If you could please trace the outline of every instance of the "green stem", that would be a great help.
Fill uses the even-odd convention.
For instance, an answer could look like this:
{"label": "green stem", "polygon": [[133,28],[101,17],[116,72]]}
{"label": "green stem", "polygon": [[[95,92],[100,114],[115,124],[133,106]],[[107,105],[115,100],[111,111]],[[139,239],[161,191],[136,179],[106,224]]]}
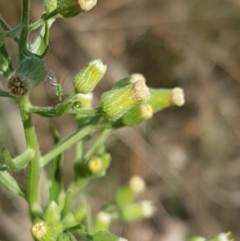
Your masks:
{"label": "green stem", "polygon": [[17,42],[19,41],[18,37],[15,36],[16,31],[18,31],[20,29],[21,25],[18,25],[16,28],[12,29],[11,28],[5,20],[1,17],[0,18],[0,24],[6,32],[6,34],[5,32],[6,36],[10,37],[14,37],[12,38]]}
{"label": "green stem", "polygon": [[105,124],[91,125],[87,126],[82,129],[79,130],[71,135],[65,139],[61,141],[50,151],[42,158],[42,166],[44,166],[50,162],[53,158],[62,153],[69,148],[75,144],[85,136],[94,131],[101,129],[109,128],[110,126],[111,125],[107,124],[103,123]]}
{"label": "green stem", "polygon": [[77,193],[82,191],[86,186],[89,182],[91,180],[88,178],[79,178],[73,182],[72,183],[69,187],[69,188],[67,189],[71,191],[73,196],[77,194]]}
{"label": "green stem", "polygon": [[80,140],[76,143],[75,152],[75,162],[77,162],[82,159],[83,153],[83,142],[84,141]]}
{"label": "green stem", "polygon": [[85,209],[86,207],[87,213],[86,217],[87,227],[87,232],[91,234],[92,234],[93,228],[92,219],[91,212],[91,208],[86,197],[84,195],[83,200]]}
{"label": "green stem", "polygon": [[58,11],[56,10],[54,10],[54,11],[48,14],[43,15],[41,19],[40,19],[36,22],[30,25],[29,30],[31,31],[36,29],[42,25],[44,24],[44,22],[48,20],[57,16],[58,15]]}
{"label": "green stem", "polygon": [[8,149],[2,148],[1,153],[0,151],[0,156],[5,164],[7,168],[8,168],[12,171],[18,171],[26,167],[27,165],[30,161],[34,155],[34,150],[28,148],[28,149],[18,156],[16,158],[12,159],[12,158],[7,150]]}
{"label": "green stem", "polygon": [[[51,118],[60,116],[63,113],[60,113],[62,106],[64,109],[64,104],[68,102],[62,102],[64,103],[57,105],[59,106],[53,107],[45,107],[31,106],[30,108],[30,112],[37,114],[44,117],[48,117]],[[66,113],[75,114],[77,114],[89,116],[95,116],[98,112],[98,110],[96,109],[75,109],[71,110],[72,109],[68,110],[67,109]],[[65,113],[64,111],[63,115]]]}
{"label": "green stem", "polygon": [[19,25],[13,29],[11,29],[11,28],[5,20],[1,17],[0,18],[0,24],[6,32],[5,31],[6,36],[12,38],[18,43],[19,40],[17,36],[16,38],[16,33],[20,30],[22,26],[20,25]]}
{"label": "green stem", "polygon": [[0,24],[4,30],[9,31],[12,29],[10,27],[5,20],[1,17],[0,18]]}
{"label": "green stem", "polygon": [[12,97],[8,92],[1,90],[0,91],[0,97],[5,97],[12,98]]}
{"label": "green stem", "polygon": [[[28,96],[24,96],[26,97],[18,98],[17,101],[19,106],[26,139],[27,148],[33,149],[35,152],[34,156],[31,161],[28,168],[28,176],[27,199],[30,211],[32,221],[36,220],[38,215],[41,214],[42,210],[40,205],[39,194],[40,165],[40,161],[41,157],[38,144],[36,133],[32,123],[31,114],[29,111],[31,104]],[[30,0],[22,0],[21,18],[21,22],[22,28],[19,41],[19,59],[22,60],[24,59],[24,53],[27,49],[28,38],[29,28]]]}
{"label": "green stem", "polygon": [[26,140],[27,148],[34,149],[35,153],[32,159],[29,164],[28,169],[28,176],[27,199],[29,207],[32,220],[35,220],[39,214],[41,214],[42,210],[40,205],[39,196],[39,187],[40,171],[41,171],[40,167],[40,163],[41,157],[38,144],[36,133],[32,123],[31,115],[29,111],[30,101],[28,96],[26,96],[17,99],[18,104],[20,109],[25,135]]}
{"label": "green stem", "polygon": [[[53,160],[51,168],[52,168],[51,181],[51,186],[49,192],[50,193],[49,198],[48,205],[51,201],[55,201],[57,204],[59,200],[59,196],[61,192],[62,184],[62,177],[61,173],[62,167],[62,154],[61,154],[57,156],[53,159]],[[60,139],[59,134],[56,129],[53,129],[52,131],[54,138],[54,143],[56,144],[58,143]]]}
{"label": "green stem", "polygon": [[30,0],[22,0],[22,4],[21,19],[22,30],[20,35],[19,44],[19,54],[20,60],[24,59],[24,53],[27,49],[28,38],[29,28],[29,23],[30,5]]}
{"label": "green stem", "polygon": [[20,32],[22,29],[22,25],[19,25],[17,26],[13,29],[10,30],[6,32],[6,36],[12,38],[17,42],[19,41],[18,37],[15,36],[19,33],[17,32]]}
{"label": "green stem", "polygon": [[103,131],[98,138],[94,143],[84,155],[83,159],[86,161],[88,161],[97,151],[103,144],[106,140],[108,137],[111,130],[107,129],[105,130],[103,130]]}

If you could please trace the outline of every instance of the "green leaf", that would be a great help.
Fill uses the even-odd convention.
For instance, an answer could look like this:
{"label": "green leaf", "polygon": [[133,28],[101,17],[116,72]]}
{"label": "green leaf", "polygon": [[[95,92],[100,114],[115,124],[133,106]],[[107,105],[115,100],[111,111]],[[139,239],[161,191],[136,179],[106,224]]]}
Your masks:
{"label": "green leaf", "polygon": [[41,28],[40,33],[36,40],[31,44],[30,48],[32,52],[33,53],[37,55],[42,57],[45,56],[48,51],[49,43],[49,38],[50,28],[53,23],[55,20],[56,19],[51,19],[46,21],[43,27]]}
{"label": "green leaf", "polygon": [[69,190],[66,195],[64,204],[61,214],[62,217],[66,216],[70,211],[71,209],[72,199],[73,195],[72,191]]}
{"label": "green leaf", "polygon": [[126,240],[122,238],[121,239],[117,236],[116,236],[113,234],[107,231],[99,231],[95,233],[93,237],[93,241],[113,241]]}
{"label": "green leaf", "polygon": [[18,195],[23,197],[25,196],[23,192],[17,182],[10,174],[8,171],[0,171],[0,183],[7,189],[11,192]]}

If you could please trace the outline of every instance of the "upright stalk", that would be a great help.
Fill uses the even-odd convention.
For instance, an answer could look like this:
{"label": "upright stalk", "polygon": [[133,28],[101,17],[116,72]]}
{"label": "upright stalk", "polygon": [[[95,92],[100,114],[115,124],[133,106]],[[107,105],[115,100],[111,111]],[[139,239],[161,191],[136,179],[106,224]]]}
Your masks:
{"label": "upright stalk", "polygon": [[22,31],[21,32],[19,42],[19,57],[21,61],[24,57],[24,51],[27,50],[28,37],[29,31],[29,23],[30,5],[30,0],[22,0],[21,18]]}
{"label": "upright stalk", "polygon": [[29,207],[32,220],[34,221],[41,212],[41,208],[39,198],[39,191],[40,167],[40,163],[41,157],[39,149],[39,147],[35,130],[32,121],[31,115],[29,111],[30,101],[28,96],[26,96],[18,99],[17,101],[20,109],[25,135],[27,147],[35,151],[34,157],[30,161],[28,168],[28,176],[27,199]]}
{"label": "upright stalk", "polygon": [[[28,96],[24,96],[16,99],[19,106],[24,129],[27,147],[31,149],[35,152],[33,157],[29,164],[28,171],[28,182],[27,193],[26,197],[28,202],[30,212],[32,221],[35,221],[42,210],[41,209],[39,197],[39,191],[40,167],[40,163],[41,157],[39,147],[35,130],[33,125],[30,111],[29,111],[31,104]],[[21,19],[22,30],[20,35],[19,44],[19,61],[23,60],[25,56],[24,53],[27,49],[29,29],[30,0],[22,0]]]}

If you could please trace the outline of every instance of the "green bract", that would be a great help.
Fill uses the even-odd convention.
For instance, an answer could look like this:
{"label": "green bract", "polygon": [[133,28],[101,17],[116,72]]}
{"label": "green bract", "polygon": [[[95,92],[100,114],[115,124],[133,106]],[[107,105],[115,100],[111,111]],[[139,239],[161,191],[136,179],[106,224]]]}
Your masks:
{"label": "green bract", "polygon": [[77,93],[86,94],[92,91],[105,74],[107,68],[106,65],[103,64],[101,60],[97,59],[92,61],[75,76],[73,81],[76,94]]}
{"label": "green bract", "polygon": [[140,192],[141,193],[145,188],[145,183],[143,179],[141,177],[137,176],[133,176],[129,181],[128,185],[118,188],[114,194],[114,202],[115,202],[117,206],[125,206],[129,204],[134,201],[134,200]]}
{"label": "green bract", "polygon": [[21,60],[20,65],[16,71],[16,74],[21,74],[27,77],[31,82],[33,86],[35,86],[46,80],[47,74],[48,74],[47,67],[44,60],[34,56],[33,56],[25,58],[22,62]]}
{"label": "green bract", "polygon": [[102,211],[98,213],[95,220],[94,225],[94,231],[96,232],[102,230],[100,231],[108,230],[110,226],[111,222],[111,215],[109,213]]}
{"label": "green bract", "polygon": [[146,103],[142,103],[137,105],[123,115],[122,120],[123,124],[127,126],[133,126],[138,125],[138,124],[151,118],[153,114],[152,106],[151,105]]}
{"label": "green bract", "polygon": [[45,64],[44,60],[33,55],[30,57],[28,57],[21,61],[19,66],[9,82],[9,87],[10,93],[14,95],[19,96],[25,95],[29,93],[32,87],[38,85],[46,79],[48,73],[46,64]]}
{"label": "green bract", "polygon": [[151,105],[154,112],[160,111],[161,110],[167,107],[175,105],[178,106],[182,106],[184,103],[184,94],[182,89],[177,87],[173,89],[156,89],[150,88],[150,92],[151,94],[150,99],[146,102]]}
{"label": "green bract", "polygon": [[131,221],[143,218],[151,217],[154,213],[156,208],[153,205],[151,201],[141,201],[143,202],[136,203],[132,203],[121,207],[120,211],[120,215],[123,220],[127,221]]}
{"label": "green bract", "polygon": [[57,8],[57,2],[59,1],[55,0],[44,0],[44,9],[46,13],[49,13],[53,11]]}
{"label": "green bract", "polygon": [[132,84],[106,92],[101,96],[101,107],[103,111],[109,120],[114,121],[115,121],[121,117],[129,110],[138,104],[145,101],[149,99],[150,94],[148,88],[143,80],[139,80]]}

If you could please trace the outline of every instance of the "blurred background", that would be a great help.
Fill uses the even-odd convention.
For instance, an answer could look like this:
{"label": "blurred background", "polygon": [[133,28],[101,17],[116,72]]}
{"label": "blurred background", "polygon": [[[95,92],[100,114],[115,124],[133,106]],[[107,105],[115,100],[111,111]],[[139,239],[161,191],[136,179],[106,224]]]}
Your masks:
{"label": "blurred background", "polygon": [[[107,0],[99,0],[97,5],[92,11],[71,19],[56,21],[52,28],[50,39],[50,50],[46,58],[49,68],[53,70],[58,80],[64,87],[64,94],[68,95],[72,89],[71,78],[92,59],[101,58],[108,67],[107,74],[95,90],[95,106],[102,92],[110,89],[114,82],[134,72],[143,73],[146,77],[148,86],[159,88],[172,88],[178,86],[184,89],[187,103],[181,108],[170,108],[156,114],[151,120],[132,129],[128,128],[114,131],[108,141],[109,150],[113,160],[107,176],[91,185],[90,199],[94,212],[110,201],[113,190],[119,185],[125,184],[133,174],[141,176],[147,182],[147,189],[140,199],[153,200],[158,209],[152,219],[125,224],[119,222],[112,226],[112,231],[132,241],[184,241],[187,237],[198,235],[210,238],[221,232],[231,231],[235,240],[240,240],[240,63],[240,0],[123,0],[119,1]],[[0,241],[32,241],[29,231],[30,226],[26,203],[10,194],[4,189],[0,187]],[[0,105],[0,145],[8,148],[12,155],[16,155],[25,149],[23,132],[17,108],[11,100],[2,98]],[[42,153],[46,153],[52,146],[51,125],[57,126],[63,138],[77,128],[72,118],[68,115],[57,119],[45,119],[34,115],[34,119]],[[12,28],[18,24],[20,16],[20,4],[18,0],[0,1],[0,13]],[[56,104],[56,97],[53,90],[48,84],[44,83],[32,91],[31,99],[34,104],[43,106]],[[71,181],[73,152],[68,150],[64,160],[64,180],[66,187]],[[32,2],[31,21],[35,21],[42,16],[42,1],[36,0]],[[8,47],[11,51],[13,61],[17,61],[17,50],[14,42],[8,41]],[[16,175],[24,183],[26,172],[21,172]],[[30,40],[35,38],[33,33]]]}

